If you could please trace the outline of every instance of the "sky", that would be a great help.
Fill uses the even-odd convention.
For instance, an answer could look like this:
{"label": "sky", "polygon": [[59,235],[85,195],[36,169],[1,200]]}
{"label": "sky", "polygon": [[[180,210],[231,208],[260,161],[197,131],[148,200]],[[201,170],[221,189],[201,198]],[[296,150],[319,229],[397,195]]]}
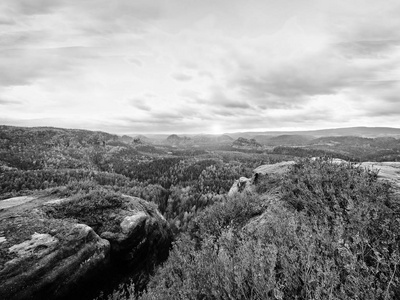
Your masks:
{"label": "sky", "polygon": [[358,126],[377,126],[400,127],[400,0],[115,0],[0,0],[0,124],[20,126],[48,126],[97,130],[120,134],[143,133],[215,133],[242,131],[301,130]]}

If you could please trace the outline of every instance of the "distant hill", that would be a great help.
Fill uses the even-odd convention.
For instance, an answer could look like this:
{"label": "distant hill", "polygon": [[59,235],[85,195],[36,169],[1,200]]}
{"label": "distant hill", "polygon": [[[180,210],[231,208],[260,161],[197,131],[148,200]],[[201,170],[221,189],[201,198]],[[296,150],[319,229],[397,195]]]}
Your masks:
{"label": "distant hill", "polygon": [[256,141],[264,145],[271,146],[296,146],[305,145],[315,138],[313,137],[315,136],[307,135],[286,135],[272,136],[258,135],[254,137]]}
{"label": "distant hill", "polygon": [[166,140],[169,141],[173,142],[178,141],[189,140],[191,139],[185,136],[181,137],[176,134],[172,134],[168,136]]}
{"label": "distant hill", "polygon": [[[269,131],[255,132],[251,131],[245,132],[233,132],[220,135],[204,134],[184,134],[185,138],[191,138],[194,143],[203,143],[226,142],[235,140],[240,137],[248,139],[254,138],[258,142],[266,145],[269,141],[275,145],[287,145],[303,143],[302,139],[309,140],[312,138],[317,138],[331,136],[356,136],[369,138],[384,137],[395,137],[400,138],[400,128],[384,127],[348,127],[346,128],[337,128],[316,130],[294,131]],[[168,137],[175,136],[182,137],[183,135],[179,134],[146,134],[146,138],[155,143],[164,143]],[[277,139],[270,141],[271,137],[277,137]],[[135,136],[135,134],[131,134],[130,136]]]}
{"label": "distant hill", "polygon": [[226,133],[230,136],[234,138],[242,137],[247,138],[260,138],[260,136],[271,136],[294,135],[313,136],[317,137],[332,136],[350,136],[373,137],[383,137],[387,136],[400,137],[400,128],[382,127],[347,127],[349,128],[344,128],[324,129],[320,130],[298,131],[276,131],[254,132],[244,132]]}
{"label": "distant hill", "polygon": [[118,139],[121,141],[127,143],[131,143],[133,140],[133,138],[129,136],[125,135],[124,135]]}
{"label": "distant hill", "polygon": [[115,142],[119,139],[117,135],[111,134],[105,132],[76,129],[69,129],[49,127],[20,127],[0,125],[0,140],[6,141],[11,140],[15,143],[25,145],[29,145],[58,146],[79,147],[91,145],[103,145],[110,142]]}
{"label": "distant hill", "polygon": [[218,141],[231,141],[234,139],[228,135],[224,134],[223,135],[217,136]]}
{"label": "distant hill", "polygon": [[302,132],[301,134],[305,134],[317,136],[352,136],[371,137],[394,136],[400,137],[400,128],[380,127],[352,127],[348,128],[326,129],[323,130],[309,131]]}
{"label": "distant hill", "polygon": [[199,135],[196,135],[192,137],[193,141],[198,144],[205,144],[224,143],[229,143],[233,141],[234,139],[227,135],[210,135],[203,134]]}
{"label": "distant hill", "polygon": [[139,139],[144,142],[148,142],[152,141],[146,136],[141,134],[134,136],[134,139]]}
{"label": "distant hill", "polygon": [[46,127],[38,127],[30,128],[26,127],[0,126],[0,166],[4,166],[26,170],[71,168],[75,169],[86,168],[105,168],[109,166],[105,159],[109,157],[106,153],[110,152],[110,159],[123,149],[132,156],[136,153],[129,145],[119,140],[119,136],[103,132],[73,129],[69,129]]}
{"label": "distant hill", "polygon": [[194,141],[190,138],[185,136],[178,136],[177,134],[173,134],[171,135],[170,135],[166,138],[165,143],[175,146],[179,145],[182,146],[186,145],[194,143],[192,142]]}
{"label": "distant hill", "polygon": [[152,142],[149,138],[143,135],[139,135],[133,136],[124,135],[118,138],[122,142],[129,144],[140,144],[147,143],[145,144],[152,143]]}
{"label": "distant hill", "polygon": [[347,148],[366,148],[387,150],[388,149],[400,149],[400,139],[389,137],[367,138],[363,137],[351,136],[333,136],[329,137],[324,137],[311,140],[308,144],[310,146],[328,146],[332,148],[346,147]]}
{"label": "distant hill", "polygon": [[275,146],[272,153],[297,156],[322,156],[326,155],[353,161],[400,161],[400,138],[388,137],[379,137],[375,138],[355,136],[330,136],[326,137],[321,137],[310,140],[307,144],[295,145],[290,146],[286,145]]}

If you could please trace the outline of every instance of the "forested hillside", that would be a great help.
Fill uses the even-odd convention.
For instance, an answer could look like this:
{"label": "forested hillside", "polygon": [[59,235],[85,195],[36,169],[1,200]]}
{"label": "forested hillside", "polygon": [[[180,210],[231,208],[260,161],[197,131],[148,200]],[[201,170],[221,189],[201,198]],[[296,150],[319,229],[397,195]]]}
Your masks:
{"label": "forested hillside", "polygon": [[400,161],[400,139],[393,137],[382,137],[370,138],[355,136],[330,136],[315,138],[310,136],[292,135],[285,135],[273,137],[258,135],[255,139],[266,146],[271,148],[271,153],[289,155],[300,157],[321,156],[326,155],[335,157],[339,157],[346,160],[362,162],[363,161]]}
{"label": "forested hillside", "polygon": [[222,151],[214,152],[196,149],[170,149],[163,146],[156,148],[151,145],[133,143],[131,140],[102,132],[53,128],[23,128],[7,126],[0,126],[0,199],[35,193],[36,191],[65,186],[80,186],[76,184],[82,182],[94,189],[100,187],[138,197],[156,203],[177,233],[185,228],[191,218],[208,205],[217,201],[229,190],[234,180],[241,176],[249,176],[253,168],[261,164],[284,159],[281,155],[271,156],[264,154],[253,155],[231,151],[226,152]]}

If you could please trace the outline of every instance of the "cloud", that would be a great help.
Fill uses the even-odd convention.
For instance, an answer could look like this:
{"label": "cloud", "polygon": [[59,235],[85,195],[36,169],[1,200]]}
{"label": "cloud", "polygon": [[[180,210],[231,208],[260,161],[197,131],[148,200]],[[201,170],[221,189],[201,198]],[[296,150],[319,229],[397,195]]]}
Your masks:
{"label": "cloud", "polygon": [[359,105],[359,110],[361,115],[365,115],[371,117],[378,118],[388,116],[396,116],[400,119],[400,80],[384,80],[380,81],[376,81],[364,82],[359,88],[354,91],[363,96],[358,97],[354,102]]}
{"label": "cloud", "polygon": [[9,1],[5,0],[4,4],[7,8],[13,12],[15,12],[28,15],[43,14],[51,13],[52,11],[65,5],[67,1],[59,0],[39,0],[35,1],[23,0]]}
{"label": "cloud", "polygon": [[[373,117],[380,117],[395,116],[399,118],[400,118],[400,109],[398,103],[397,104],[387,105],[383,107],[381,106],[376,106],[366,112],[366,116]],[[397,102],[400,101],[399,97],[397,100]]]}
{"label": "cloud", "polygon": [[228,96],[226,94],[221,87],[215,86],[211,88],[211,94],[209,100],[208,98],[208,102],[210,105],[222,107],[227,110],[232,109],[248,109],[252,107],[246,102],[242,100],[238,100]]}
{"label": "cloud", "polygon": [[7,105],[22,104],[22,102],[18,100],[6,99],[0,98],[0,105]]}
{"label": "cloud", "polygon": [[182,81],[188,81],[192,80],[192,77],[186,74],[180,73],[175,73],[177,74],[173,74],[172,76],[175,80]]}
{"label": "cloud", "polygon": [[199,71],[198,74],[200,77],[210,77],[208,78],[214,79],[214,75],[210,72],[206,71]]}
{"label": "cloud", "polygon": [[133,1],[123,0],[119,1],[118,5],[107,5],[108,1],[104,0],[81,0],[78,2],[73,2],[65,0],[37,0],[33,1],[27,0],[4,0],[3,5],[10,11],[17,14],[26,15],[35,15],[50,14],[60,10],[83,10],[84,12],[93,16],[104,17],[108,20],[108,18],[120,16],[120,17],[131,16],[137,18],[149,19],[150,18],[158,18],[160,9],[156,6],[161,2],[152,4],[142,0],[137,0]]}
{"label": "cloud", "polygon": [[219,107],[214,107],[216,108],[212,108],[210,111],[213,115],[225,117],[232,117],[236,115],[236,113],[234,111]]}
{"label": "cloud", "polygon": [[12,18],[8,16],[3,16],[5,15],[1,16],[0,17],[0,26],[4,26],[4,25],[8,26],[15,25],[16,23],[16,21]]}
{"label": "cloud", "polygon": [[336,44],[337,49],[347,58],[351,59],[354,58],[369,58],[376,59],[385,58],[395,49],[400,46],[400,39],[391,40],[375,40],[344,42]]}
{"label": "cloud", "polygon": [[143,62],[141,60],[134,58],[126,58],[126,60],[130,63],[139,67],[142,67],[143,66]]}
{"label": "cloud", "polygon": [[136,98],[129,100],[130,105],[131,105],[141,110],[146,111],[151,111],[151,107],[150,105],[146,103],[146,99]]}
{"label": "cloud", "polygon": [[338,53],[326,47],[317,53],[305,54],[298,57],[288,59],[277,63],[272,61],[270,65],[265,65],[265,68],[259,70],[247,67],[238,69],[231,80],[230,85],[238,87],[244,96],[258,98],[263,98],[268,104],[268,99],[272,99],[272,105],[276,100],[277,96],[283,107],[291,103],[294,98],[299,100],[304,99],[309,96],[334,94],[345,88],[352,86],[356,82],[376,79],[375,78],[378,73],[390,66],[383,62],[368,63],[363,64],[358,61],[359,57],[354,60],[338,56]]}
{"label": "cloud", "polygon": [[[23,120],[38,120],[52,122],[59,116],[67,123],[78,126],[77,120],[91,120],[90,124],[82,121],[82,126],[114,129],[125,133],[133,128],[146,132],[169,131],[201,131],[209,122],[234,130],[279,127],[317,127],[369,124],[398,124],[398,78],[400,62],[400,3],[396,0],[380,2],[370,0],[336,1],[249,0],[245,3],[239,0],[170,1],[122,0],[115,3],[105,0],[84,0],[78,1],[56,0],[2,0],[0,10],[4,12],[0,18],[0,89],[1,119],[10,114]],[[16,112],[16,102],[7,99],[25,99]],[[107,125],[100,124],[103,117],[110,121]]]}
{"label": "cloud", "polygon": [[0,86],[25,85],[30,84],[34,81],[42,78],[56,76],[64,74],[68,74],[80,67],[79,64],[82,60],[88,60],[88,57],[84,55],[85,49],[78,47],[61,47],[63,48],[45,49],[32,49],[26,50],[20,49],[0,50],[0,69],[8,71],[0,73]]}

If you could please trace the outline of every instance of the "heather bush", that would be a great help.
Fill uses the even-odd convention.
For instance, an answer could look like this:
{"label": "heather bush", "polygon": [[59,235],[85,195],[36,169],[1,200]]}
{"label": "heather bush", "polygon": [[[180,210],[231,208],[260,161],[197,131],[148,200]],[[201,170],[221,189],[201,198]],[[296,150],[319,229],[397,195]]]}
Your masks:
{"label": "heather bush", "polygon": [[[328,160],[300,161],[280,182],[280,198],[275,193],[253,196],[240,196],[224,200],[208,208],[193,221],[189,234],[182,235],[175,243],[168,260],[153,278],[147,290],[139,299],[396,299],[400,297],[399,286],[399,198],[392,194],[390,186],[377,180],[377,174],[350,164],[335,164]],[[271,191],[267,187],[258,190]]]}
{"label": "heather bush", "polygon": [[336,164],[326,159],[300,161],[286,175],[260,180],[257,189],[261,194],[226,197],[206,208],[189,223],[187,232],[180,235],[174,243],[168,259],[152,278],[146,290],[139,295],[125,294],[121,288],[113,294],[113,299],[282,299],[400,299],[399,245],[400,199],[393,192],[389,184],[377,181],[377,173],[346,163]]}

